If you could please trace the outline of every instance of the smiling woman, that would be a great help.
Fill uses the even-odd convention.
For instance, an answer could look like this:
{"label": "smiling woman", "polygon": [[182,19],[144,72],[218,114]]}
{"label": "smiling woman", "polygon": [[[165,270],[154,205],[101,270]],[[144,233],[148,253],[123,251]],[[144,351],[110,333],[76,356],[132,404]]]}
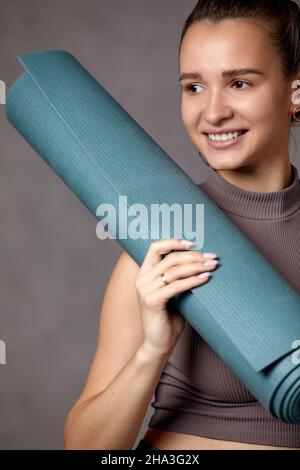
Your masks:
{"label": "smiling woman", "polygon": [[[231,183],[250,190],[258,190],[262,185],[262,176],[253,179],[253,171],[262,175],[269,171],[268,179],[263,178],[265,190],[273,191],[290,182],[291,172],[288,155],[288,141],[290,124],[295,106],[291,100],[294,90],[291,85],[299,76],[298,66],[299,56],[299,8],[294,2],[286,1],[264,2],[233,2],[203,1],[198,3],[186,23],[181,40],[179,57],[182,92],[181,108],[183,122],[190,137],[198,150],[209,164]],[[246,130],[241,136],[233,133]]]}
{"label": "smiling woman", "polygon": [[[154,391],[153,414],[146,432],[137,448],[170,449],[300,449],[300,426],[283,422],[271,415],[258,401],[196,331],[175,311],[166,311],[166,297],[161,304],[157,300],[163,289],[174,288],[192,279],[196,269],[206,275],[201,282],[207,282],[210,272],[217,267],[216,253],[208,253],[192,259],[189,253],[176,260],[170,240],[164,240],[149,249],[140,269],[126,253],[120,257],[109,283],[101,310],[99,342],[85,387],[69,413],[65,428],[66,448],[88,448],[131,449],[135,442]],[[189,137],[208,165],[208,178],[199,186],[275,266],[300,294],[300,184],[297,168],[289,161],[289,134],[292,123],[298,119],[299,108],[292,100],[300,75],[300,10],[296,3],[288,0],[260,0],[248,2],[241,0],[200,0],[185,23],[180,42],[179,57],[182,120]]]}
{"label": "smiling woman", "polygon": [[[298,4],[290,1],[259,1],[254,2],[213,0],[203,0],[198,2],[185,23],[180,41],[179,58],[182,120],[189,137],[208,166],[208,177],[201,187],[258,247],[285,275],[300,293],[300,243],[298,234],[300,227],[300,187],[297,171],[289,161],[289,134],[291,125],[299,119],[298,108],[292,99],[299,76],[300,46],[300,16]],[[156,390],[153,406],[155,410],[144,438],[150,445],[163,449],[239,449],[300,448],[300,426],[282,423],[265,412],[253,396],[237,379],[222,361],[190,326],[186,325],[185,330],[168,361]],[[290,273],[288,259],[297,258]],[[288,222],[294,227],[287,229]]]}

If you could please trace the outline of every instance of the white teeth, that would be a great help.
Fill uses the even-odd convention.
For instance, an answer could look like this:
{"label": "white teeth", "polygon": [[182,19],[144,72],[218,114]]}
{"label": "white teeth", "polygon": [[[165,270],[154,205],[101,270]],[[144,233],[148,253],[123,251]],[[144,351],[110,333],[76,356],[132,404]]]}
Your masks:
{"label": "white teeth", "polygon": [[238,136],[242,134],[242,131],[236,131],[238,132],[223,134],[208,134],[208,138],[211,140],[216,141],[222,141],[231,140],[238,137]]}

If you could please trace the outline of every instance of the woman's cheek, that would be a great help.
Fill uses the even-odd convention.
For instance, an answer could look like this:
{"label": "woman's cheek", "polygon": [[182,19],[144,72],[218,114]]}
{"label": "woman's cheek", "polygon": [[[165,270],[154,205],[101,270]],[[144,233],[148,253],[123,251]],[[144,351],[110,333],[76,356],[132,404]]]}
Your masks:
{"label": "woman's cheek", "polygon": [[187,130],[188,129],[196,128],[198,120],[198,115],[197,110],[194,109],[190,106],[183,104],[181,109],[182,119],[183,123]]}

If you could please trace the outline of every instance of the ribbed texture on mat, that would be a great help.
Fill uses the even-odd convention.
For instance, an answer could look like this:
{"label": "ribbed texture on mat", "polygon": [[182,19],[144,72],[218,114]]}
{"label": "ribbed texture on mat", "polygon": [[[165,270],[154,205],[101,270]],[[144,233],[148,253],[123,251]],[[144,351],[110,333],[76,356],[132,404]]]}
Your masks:
{"label": "ribbed texture on mat", "polygon": [[[202,250],[219,253],[221,262],[212,279],[204,285],[174,298],[171,303],[178,308],[188,321],[223,358],[240,378],[271,412],[285,419],[300,422],[299,391],[295,390],[288,396],[290,387],[297,388],[300,377],[299,367],[291,361],[293,341],[300,336],[300,296],[295,290],[250,241],[139,125],[81,65],[72,55],[62,51],[51,50],[26,54],[20,58],[26,72],[14,84],[8,94],[6,109],[8,119],[95,216],[98,205],[105,202],[118,207],[120,195],[127,195],[127,208],[134,203],[142,203],[150,214],[152,204],[179,204],[183,210],[184,204],[205,204],[205,241]],[[144,239],[121,238],[117,226],[116,235],[119,243],[140,266],[152,241],[151,237]],[[265,279],[263,287],[260,281],[260,275]],[[169,237],[174,236],[172,225]],[[124,209],[120,216],[125,218]],[[157,232],[161,239],[161,230]]]}
{"label": "ribbed texture on mat", "polygon": [[[232,372],[222,360],[198,334],[187,323],[185,329],[168,361],[155,392],[155,399],[153,403],[154,413],[148,426],[162,430],[211,438],[262,445],[300,448],[300,426],[283,422],[271,416]],[[297,169],[292,165],[292,181],[285,189],[268,194],[246,191],[232,185],[221,177],[213,168],[209,166],[207,177],[200,187],[237,225],[296,289],[300,294],[300,183]]]}

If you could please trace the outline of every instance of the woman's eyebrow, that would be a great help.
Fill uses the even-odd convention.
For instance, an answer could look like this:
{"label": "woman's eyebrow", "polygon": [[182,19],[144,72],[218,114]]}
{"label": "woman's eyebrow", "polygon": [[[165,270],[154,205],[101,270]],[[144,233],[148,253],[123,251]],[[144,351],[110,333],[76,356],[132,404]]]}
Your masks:
{"label": "woman's eyebrow", "polygon": [[[222,73],[222,77],[226,77],[227,78],[232,76],[250,74],[265,75],[265,73],[258,69],[252,68],[241,68],[239,69],[234,69],[224,70]],[[202,75],[196,72],[192,73],[182,73],[179,78],[179,82],[180,81],[187,79],[201,79],[202,81]]]}

